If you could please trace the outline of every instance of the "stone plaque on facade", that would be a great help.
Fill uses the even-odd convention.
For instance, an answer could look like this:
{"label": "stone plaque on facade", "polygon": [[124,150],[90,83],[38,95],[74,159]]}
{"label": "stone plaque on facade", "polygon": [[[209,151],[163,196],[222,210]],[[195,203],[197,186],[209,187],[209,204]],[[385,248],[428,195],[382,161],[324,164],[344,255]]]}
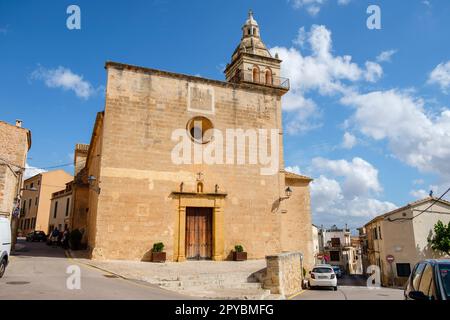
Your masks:
{"label": "stone plaque on facade", "polygon": [[187,96],[188,101],[187,106],[188,104],[188,111],[202,113],[210,114],[214,114],[215,110],[214,88],[210,87],[210,86],[198,84],[190,83],[188,86],[188,98]]}

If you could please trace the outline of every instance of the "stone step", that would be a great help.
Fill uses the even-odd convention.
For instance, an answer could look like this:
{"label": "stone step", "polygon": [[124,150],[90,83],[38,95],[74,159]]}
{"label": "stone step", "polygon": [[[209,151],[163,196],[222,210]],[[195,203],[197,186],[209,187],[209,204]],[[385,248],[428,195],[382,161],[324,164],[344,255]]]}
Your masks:
{"label": "stone step", "polygon": [[184,281],[198,280],[205,281],[222,280],[230,282],[237,281],[254,282],[258,282],[258,279],[252,276],[247,273],[229,273],[225,274],[201,274],[185,276],[179,276],[177,280]]}
{"label": "stone step", "polygon": [[192,296],[211,299],[237,300],[263,300],[270,296],[270,291],[261,289],[234,289],[224,288],[226,289],[202,290],[184,290],[179,292]]}
{"label": "stone step", "polygon": [[232,288],[243,289],[260,289],[262,284],[255,282],[225,282],[221,280],[211,281],[206,282],[200,281],[194,281],[162,281],[156,284],[162,287],[169,289],[182,290],[186,288],[193,288],[197,289],[202,288],[227,288],[234,289]]}

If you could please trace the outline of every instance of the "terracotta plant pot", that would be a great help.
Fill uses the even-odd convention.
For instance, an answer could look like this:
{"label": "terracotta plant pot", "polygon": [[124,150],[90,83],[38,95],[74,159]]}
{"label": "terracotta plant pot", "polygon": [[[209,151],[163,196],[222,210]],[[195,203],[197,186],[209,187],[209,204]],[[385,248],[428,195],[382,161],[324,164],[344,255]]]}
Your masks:
{"label": "terracotta plant pot", "polygon": [[234,261],[246,261],[247,259],[247,252],[238,252],[234,251],[233,253],[233,257]]}
{"label": "terracotta plant pot", "polygon": [[154,262],[159,262],[161,263],[166,261],[166,252],[152,252],[152,257],[151,261]]}

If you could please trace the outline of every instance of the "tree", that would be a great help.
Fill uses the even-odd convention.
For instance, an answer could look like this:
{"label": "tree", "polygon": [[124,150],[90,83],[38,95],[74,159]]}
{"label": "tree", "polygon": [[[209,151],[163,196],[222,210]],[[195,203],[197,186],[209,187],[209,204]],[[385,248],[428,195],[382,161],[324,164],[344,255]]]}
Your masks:
{"label": "tree", "polygon": [[440,251],[445,253],[450,256],[450,221],[447,226],[443,224],[443,222],[439,220],[435,225],[434,228],[434,235],[432,239],[430,241],[433,250]]}

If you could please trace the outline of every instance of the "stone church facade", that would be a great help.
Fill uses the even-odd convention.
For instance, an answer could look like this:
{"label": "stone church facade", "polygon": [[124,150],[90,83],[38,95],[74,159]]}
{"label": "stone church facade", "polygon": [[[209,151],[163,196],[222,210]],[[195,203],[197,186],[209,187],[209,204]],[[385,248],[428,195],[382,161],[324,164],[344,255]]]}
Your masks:
{"label": "stone church facade", "polygon": [[[288,251],[302,251],[305,257],[305,267],[313,263],[309,178],[284,171],[281,97],[289,91],[289,81],[280,77],[280,60],[270,54],[261,40],[258,25],[251,14],[244,25],[242,39],[225,71],[226,82],[112,62],[106,62],[107,82],[105,110],[97,115],[90,144],[75,159],[76,174],[74,189],[74,207],[72,229],[77,228],[84,231],[84,239],[94,259],[124,259],[149,260],[153,243],[163,241],[169,262],[189,259],[229,260],[235,245],[242,245],[250,259],[263,258],[267,255]],[[197,155],[213,154],[213,161],[206,161]]]}

